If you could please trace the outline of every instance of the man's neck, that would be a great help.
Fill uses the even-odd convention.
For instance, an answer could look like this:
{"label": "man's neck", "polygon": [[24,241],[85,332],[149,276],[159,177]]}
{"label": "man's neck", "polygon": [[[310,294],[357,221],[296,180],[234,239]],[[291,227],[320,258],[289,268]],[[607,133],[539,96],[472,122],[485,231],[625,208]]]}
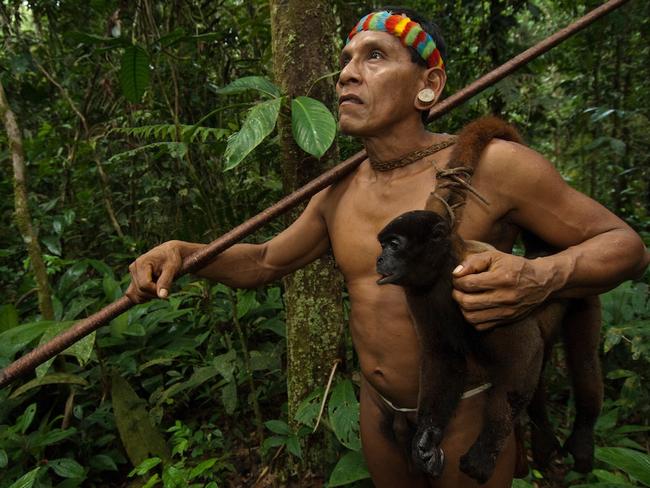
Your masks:
{"label": "man's neck", "polygon": [[429,132],[421,122],[418,121],[414,124],[404,124],[399,127],[394,127],[382,135],[364,138],[363,142],[370,161],[385,161],[395,159],[407,154],[427,147],[435,142],[436,137],[433,133]]}

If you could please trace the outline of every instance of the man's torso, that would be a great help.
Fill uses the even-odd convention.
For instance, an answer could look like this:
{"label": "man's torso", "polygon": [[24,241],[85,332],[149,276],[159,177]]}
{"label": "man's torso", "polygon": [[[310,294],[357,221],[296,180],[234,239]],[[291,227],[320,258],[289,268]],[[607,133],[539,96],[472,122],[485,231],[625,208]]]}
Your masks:
{"label": "man's torso", "polygon": [[[336,261],[345,278],[351,302],[350,328],[363,374],[370,384],[382,394],[400,406],[413,407],[417,402],[419,360],[419,347],[402,288],[394,285],[376,285],[375,263],[381,249],[376,235],[390,220],[407,211],[424,208],[427,199],[435,184],[435,171],[432,162],[421,161],[406,168],[377,176],[365,161],[355,173],[328,190],[322,209]],[[510,251],[517,233],[516,227],[506,223],[503,199],[489,177],[489,164],[483,171],[477,170],[471,183],[491,204],[486,206],[473,197],[468,197],[459,228],[460,237],[486,242],[501,250]],[[452,149],[448,149],[434,155],[433,162],[440,168],[446,165]]]}

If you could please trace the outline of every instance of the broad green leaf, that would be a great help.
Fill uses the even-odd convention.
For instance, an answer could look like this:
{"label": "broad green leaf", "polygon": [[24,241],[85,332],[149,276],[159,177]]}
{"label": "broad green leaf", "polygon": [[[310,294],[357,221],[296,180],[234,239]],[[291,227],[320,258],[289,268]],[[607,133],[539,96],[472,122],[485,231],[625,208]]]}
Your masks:
{"label": "broad green leaf", "polygon": [[10,488],[29,488],[33,487],[35,483],[41,468],[37,467],[27,473],[20,478],[8,487]]}
{"label": "broad green leaf", "polygon": [[133,103],[139,103],[149,83],[150,74],[149,71],[149,57],[145,50],[138,46],[133,45],[126,48],[121,60],[120,79],[120,83],[124,94],[127,100]]}
{"label": "broad green leaf", "polygon": [[255,90],[275,98],[280,97],[280,89],[265,77],[257,76],[248,76],[240,78],[221,88],[212,87],[212,89],[215,93],[223,95],[239,94],[248,90]]}
{"label": "broad green leaf", "polygon": [[45,245],[49,252],[57,256],[61,256],[61,245],[60,238],[56,236],[46,236],[41,238],[42,243]]}
{"label": "broad green leaf", "polygon": [[[76,357],[81,366],[85,365],[88,361],[92,353],[94,346],[96,333],[93,332],[73,344],[60,354],[70,355]],[[39,346],[44,344],[62,332],[68,329],[74,322],[72,321],[63,321],[54,323],[44,332],[39,341]],[[51,358],[37,367],[36,370],[37,377],[42,378],[48,371],[50,366],[55,358]]]}
{"label": "broad green leaf", "polygon": [[2,469],[6,467],[8,463],[8,457],[6,451],[2,449],[0,449],[0,469]]}
{"label": "broad green leaf", "polygon": [[597,459],[625,472],[625,473],[647,486],[650,486],[650,457],[648,454],[627,448],[617,447],[601,447],[596,449],[595,455]]}
{"label": "broad green leaf", "polygon": [[51,468],[52,467],[56,474],[64,478],[85,478],[85,470],[78,462],[73,459],[69,458],[62,458],[58,459],[50,460],[48,464]]}
{"label": "broad green leaf", "polygon": [[336,133],[336,121],[331,113],[324,104],[317,100],[307,97],[301,96],[292,100],[291,104],[292,122],[292,130],[293,136],[297,144],[306,152],[318,158],[320,158],[329,148],[334,140]]}
{"label": "broad green leaf", "polygon": [[7,304],[0,306],[0,333],[6,331],[15,327],[19,324],[18,312],[13,304]]}
{"label": "broad green leaf", "polygon": [[352,383],[348,380],[343,380],[336,385],[332,390],[331,396],[328,405],[328,412],[331,425],[338,440],[346,447],[354,451],[360,451],[361,447],[359,431],[359,404],[356,397]]}
{"label": "broad green leaf", "polygon": [[514,479],[511,488],[535,488],[533,487],[535,486],[528,482],[521,479]]}
{"label": "broad green leaf", "polygon": [[266,438],[262,444],[261,449],[262,454],[265,455],[271,448],[280,446],[286,444],[287,438],[286,436],[272,436],[267,438]]}
{"label": "broad green leaf", "polygon": [[84,386],[88,385],[87,381],[78,375],[62,373],[53,373],[32,380],[22,385],[14,391],[11,394],[10,398],[15,398],[29,390],[43,385],[54,384],[76,384]]}
{"label": "broad green leaf", "polygon": [[164,468],[162,477],[164,488],[185,488],[189,486],[185,477],[186,475],[185,471],[179,468],[174,465],[168,465]]}
{"label": "broad green leaf", "polygon": [[298,407],[294,418],[299,422],[312,428],[315,426],[316,420],[320,410],[321,397],[323,392],[320,388],[310,394],[302,401]]}
{"label": "broad green leaf", "polygon": [[328,484],[329,487],[343,486],[360,480],[370,478],[370,476],[362,454],[360,452],[350,451],[343,456],[338,462],[331,473]]}
{"label": "broad green leaf", "polygon": [[229,137],[226,150],[224,155],[225,159],[224,170],[228,170],[235,167],[256,147],[273,131],[277,120],[281,103],[280,97],[257,104],[250,109],[240,130]]}
{"label": "broad green leaf", "polygon": [[154,425],[145,406],[145,401],[139,398],[137,394],[120,374],[115,373],[112,377],[112,390],[111,394],[115,421],[123,445],[131,462],[135,467],[150,457],[159,457],[166,460],[170,459],[170,454],[164,438]]}
{"label": "broad green leaf", "polygon": [[59,322],[54,321],[40,321],[23,324],[0,333],[0,356],[12,359],[14,355],[44,333],[48,328]]}
{"label": "broad green leaf", "polygon": [[278,420],[268,420],[264,424],[271,432],[287,436],[291,434],[291,430],[285,421]]}
{"label": "broad green leaf", "polygon": [[167,399],[171,398],[182,391],[195,388],[219,374],[220,374],[220,370],[213,366],[208,366],[197,369],[187,381],[179,382],[174,384],[163,392],[160,397],[156,402],[159,405],[163,404]]}

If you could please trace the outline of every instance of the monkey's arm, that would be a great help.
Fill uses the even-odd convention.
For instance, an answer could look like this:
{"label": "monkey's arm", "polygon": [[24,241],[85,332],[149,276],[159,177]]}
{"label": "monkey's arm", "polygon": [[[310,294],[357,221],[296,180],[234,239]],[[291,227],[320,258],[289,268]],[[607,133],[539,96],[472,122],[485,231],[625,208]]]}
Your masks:
{"label": "monkey's arm", "polygon": [[512,320],[523,315],[549,297],[577,297],[597,294],[612,288],[624,280],[641,275],[648,264],[649,256],[641,239],[627,224],[596,202],[568,186],[550,163],[537,153],[520,145],[502,141],[491,143],[482,158],[477,173],[482,171],[483,185],[498,189],[499,206],[506,209],[504,219],[532,232],[553,246],[564,250],[554,255],[531,260],[495,251],[489,251],[469,256],[461,263],[463,269],[455,273],[454,296],[459,303],[467,320],[484,329],[499,322]]}
{"label": "monkey's arm", "polygon": [[[312,198],[305,210],[295,222],[274,238],[262,244],[238,244],[228,249],[219,255],[209,264],[200,270],[196,274],[214,281],[218,281],[233,287],[252,288],[274,280],[303,266],[325,253],[329,247],[329,239],[326,224],[321,212],[321,205],[326,196],[327,189]],[[133,281],[125,294],[138,303],[156,296],[163,298],[167,296],[174,277],[184,258],[206,245],[180,241],[168,241],[137,258],[129,267]]]}

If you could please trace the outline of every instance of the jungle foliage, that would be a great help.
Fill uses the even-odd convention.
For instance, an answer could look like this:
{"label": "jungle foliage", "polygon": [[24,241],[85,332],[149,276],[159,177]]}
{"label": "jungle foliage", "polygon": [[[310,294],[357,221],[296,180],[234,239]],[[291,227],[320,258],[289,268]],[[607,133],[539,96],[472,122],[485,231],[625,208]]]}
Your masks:
{"label": "jungle foliage", "polygon": [[[308,154],[320,158],[336,139],[343,159],[360,149],[357,141],[336,134],[335,116],[308,92],[289,98],[273,79],[269,4],[264,1],[0,0],[0,79],[21,129],[26,162],[28,202],[51,286],[52,317],[44,317],[39,308],[34,272],[15,218],[12,155],[5,131],[0,131],[0,218],[0,367],[121,296],[128,285],[127,266],[137,255],[170,238],[201,242],[210,241],[283,197],[277,120],[289,118],[296,143]],[[282,284],[277,283],[258,290],[238,290],[184,276],[168,300],[140,304],[41,367],[34,374],[0,391],[0,487],[149,486],[282,486],[294,483],[306,486],[370,486],[361,454],[358,427],[358,365],[348,337],[331,387],[321,386],[305,398],[293,419],[287,415],[286,334]],[[635,0],[434,124],[432,130],[453,132],[479,114],[500,113],[519,127],[530,145],[549,157],[568,182],[620,215],[650,243],[650,86],[650,2]],[[606,403],[597,427],[597,468],[589,475],[579,475],[559,463],[546,473],[533,470],[513,487],[548,486],[617,487],[650,486],[649,436],[650,416],[650,300],[646,281],[626,283],[603,296],[602,358],[606,380]],[[415,0],[404,3],[437,19],[449,45],[449,94],[599,4],[596,0]],[[572,410],[562,350],[557,348],[550,374],[550,408],[560,439],[567,435]],[[301,469],[304,441],[311,436],[325,437],[321,473],[308,473]],[[339,43],[367,4],[333,1]],[[278,221],[257,232],[250,241],[261,242],[282,229]]]}

